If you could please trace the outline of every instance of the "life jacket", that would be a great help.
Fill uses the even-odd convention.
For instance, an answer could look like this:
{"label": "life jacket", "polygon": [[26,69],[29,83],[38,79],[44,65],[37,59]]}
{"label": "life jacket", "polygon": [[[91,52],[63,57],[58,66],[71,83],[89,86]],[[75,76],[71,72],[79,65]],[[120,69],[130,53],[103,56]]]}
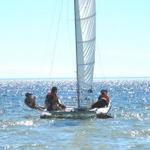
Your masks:
{"label": "life jacket", "polygon": [[103,94],[100,96],[100,99],[106,101],[108,105],[109,101],[109,97],[107,95]]}

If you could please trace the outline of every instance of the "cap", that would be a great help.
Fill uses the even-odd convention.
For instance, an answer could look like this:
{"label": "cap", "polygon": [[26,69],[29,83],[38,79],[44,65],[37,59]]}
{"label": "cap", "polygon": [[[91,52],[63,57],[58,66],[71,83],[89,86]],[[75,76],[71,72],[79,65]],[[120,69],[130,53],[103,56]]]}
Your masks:
{"label": "cap", "polygon": [[26,93],[25,96],[28,97],[32,95],[32,93]]}
{"label": "cap", "polygon": [[102,95],[103,93],[107,93],[109,91],[102,89],[104,90],[101,90]]}
{"label": "cap", "polygon": [[51,91],[57,91],[57,87],[52,87]]}

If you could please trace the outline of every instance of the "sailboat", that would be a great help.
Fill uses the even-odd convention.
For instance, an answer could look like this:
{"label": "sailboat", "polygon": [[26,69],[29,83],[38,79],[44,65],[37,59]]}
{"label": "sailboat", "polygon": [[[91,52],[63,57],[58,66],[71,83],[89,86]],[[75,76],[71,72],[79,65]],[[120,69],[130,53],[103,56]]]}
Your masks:
{"label": "sailboat", "polygon": [[91,94],[93,90],[93,78],[95,59],[95,53],[96,33],[96,5],[95,0],[74,0],[74,7],[75,29],[76,61],[76,67],[77,87],[77,91],[76,89],[77,97],[77,108],[75,107],[69,107],[62,111],[44,112],[43,111],[40,117],[43,118],[83,118],[99,116],[104,117],[108,117],[108,113],[111,107],[111,102],[107,107],[103,108],[90,109],[91,103],[92,105],[93,100],[92,98],[88,98],[93,94]]}

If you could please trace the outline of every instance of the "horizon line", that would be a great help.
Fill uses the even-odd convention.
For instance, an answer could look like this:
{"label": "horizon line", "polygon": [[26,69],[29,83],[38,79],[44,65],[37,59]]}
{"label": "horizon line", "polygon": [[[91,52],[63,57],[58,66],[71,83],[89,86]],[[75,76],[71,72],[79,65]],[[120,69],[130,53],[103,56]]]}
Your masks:
{"label": "horizon line", "polygon": [[[6,78],[0,77],[0,80],[6,80],[19,79],[17,80],[22,79],[36,79],[34,80],[39,79],[45,79],[49,80],[56,79],[76,79],[76,77],[11,77],[13,78],[8,77]],[[129,78],[127,79],[131,78],[129,79],[137,78],[141,79],[142,78],[150,78],[150,76],[109,76],[105,77],[94,77],[93,80],[96,79],[122,79]]]}

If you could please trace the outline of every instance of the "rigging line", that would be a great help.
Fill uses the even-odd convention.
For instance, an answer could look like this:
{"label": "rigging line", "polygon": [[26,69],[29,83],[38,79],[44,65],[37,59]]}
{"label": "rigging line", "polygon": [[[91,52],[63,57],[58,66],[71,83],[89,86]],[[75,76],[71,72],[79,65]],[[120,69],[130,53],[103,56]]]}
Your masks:
{"label": "rigging line", "polygon": [[[47,37],[45,41],[45,44],[42,48],[45,54],[47,54],[48,57],[49,53],[49,47],[48,49],[49,45],[48,47],[49,40],[49,36],[50,26],[52,29],[53,25],[52,27],[53,23],[51,20],[50,22],[48,18],[46,21],[48,22],[48,30],[47,34],[48,32]],[[47,16],[48,15],[49,17],[50,13],[49,15],[50,12],[48,10],[51,8],[52,8],[52,11],[55,12],[56,10],[56,6],[57,1],[55,1],[56,3],[54,3],[54,7],[53,8],[47,4],[49,4],[50,3],[45,3],[45,5],[43,6],[46,6],[41,8],[42,10],[43,8],[47,11],[44,11],[47,12],[48,11],[49,12],[45,15]],[[42,55],[40,58],[41,62],[44,61],[46,61],[43,63],[47,62],[47,60],[45,56],[46,55]],[[43,68],[41,66],[37,69],[39,70],[42,70]],[[42,38],[43,38],[43,36],[39,37]],[[49,75],[49,70],[48,73]]]}
{"label": "rigging line", "polygon": [[[68,21],[69,19],[69,14],[71,14],[67,12],[70,12],[71,12],[69,8],[71,7],[69,7],[70,3],[70,0],[68,0],[67,5],[67,11],[66,10],[67,14],[67,18],[68,18],[67,23],[67,36],[69,43],[68,41],[68,46],[71,57],[72,57],[76,54],[74,52],[73,54],[73,49],[74,49],[71,45],[72,41],[70,37],[72,37],[70,33],[70,28],[69,24],[70,22]],[[75,82],[76,78],[75,76],[76,72],[75,69],[74,71],[73,69],[73,75],[74,75],[73,79]],[[75,66],[75,59],[72,59],[73,68],[75,68],[76,64]],[[71,18],[71,24],[73,22],[74,24],[74,20],[72,19]],[[71,3],[72,5],[72,2]]]}
{"label": "rigging line", "polygon": [[[50,34],[53,30],[54,26],[54,23],[56,19],[54,17],[53,21],[50,17],[48,20],[49,22],[48,29],[49,27],[48,31],[47,42],[47,49],[46,53],[47,51],[48,61],[50,57],[48,56],[52,56],[48,53],[50,52],[49,44],[50,44],[49,40],[50,42]],[[54,5],[53,9],[52,7],[49,8],[52,8],[52,13],[53,11],[55,15],[57,10],[58,4],[57,0],[56,0],[54,4]],[[50,71],[48,68],[48,77],[50,77],[51,76]],[[50,12],[47,14],[50,15]],[[55,20],[54,21],[54,19],[55,19]],[[49,64],[49,63],[48,62],[48,64]],[[50,65],[51,67],[51,64]]]}
{"label": "rigging line", "polygon": [[[103,42],[98,42],[97,40],[96,45],[96,50],[98,54],[94,56],[97,56],[97,60],[99,61],[98,65],[100,62],[101,68],[100,66],[102,76],[105,80],[106,78],[106,76],[103,63],[102,58],[102,52],[103,48],[100,48],[100,44],[99,43],[103,44],[101,43]],[[101,12],[103,11],[98,12],[97,10],[96,13],[97,14],[103,13]],[[95,24],[97,27],[97,22]],[[95,3],[96,3],[96,2],[95,1]],[[97,33],[98,33],[98,32],[97,31]],[[98,38],[97,37],[97,39],[98,39]],[[95,59],[96,59],[96,58],[95,57]]]}
{"label": "rigging line", "polygon": [[[105,80],[106,78],[106,77],[103,65],[102,60],[102,56],[101,52],[102,52],[98,44],[97,45],[97,49],[98,53],[97,58],[98,59],[100,64],[101,64],[101,68],[100,66],[101,70],[102,76]],[[97,43],[98,43],[98,42],[97,41]]]}
{"label": "rigging line", "polygon": [[[54,19],[56,18],[52,19],[50,17],[51,22],[49,23],[49,27],[52,27],[48,29],[50,30],[48,31],[52,31],[52,30],[54,26]],[[50,12],[53,12],[55,15],[56,13],[56,11],[58,4],[57,0],[55,2],[54,8],[53,6],[53,11]]]}
{"label": "rigging line", "polygon": [[59,17],[58,15],[57,25],[56,29],[58,29],[56,31],[54,43],[52,54],[51,64],[50,73],[50,78],[52,78],[53,69],[55,57],[55,55],[57,44],[58,36],[59,32],[60,22],[62,16],[63,4],[63,0],[61,0],[60,8]]}

